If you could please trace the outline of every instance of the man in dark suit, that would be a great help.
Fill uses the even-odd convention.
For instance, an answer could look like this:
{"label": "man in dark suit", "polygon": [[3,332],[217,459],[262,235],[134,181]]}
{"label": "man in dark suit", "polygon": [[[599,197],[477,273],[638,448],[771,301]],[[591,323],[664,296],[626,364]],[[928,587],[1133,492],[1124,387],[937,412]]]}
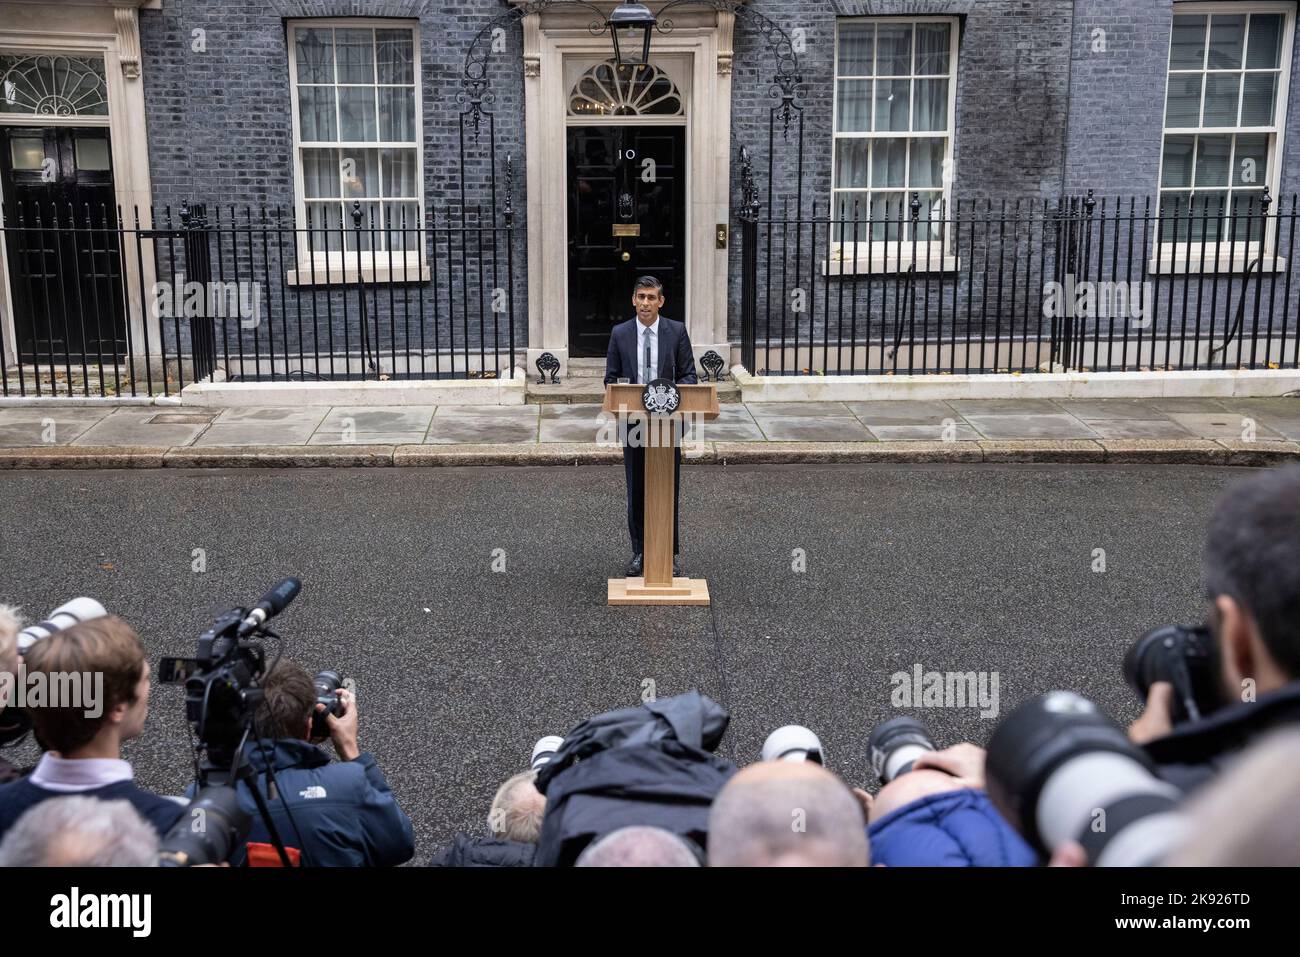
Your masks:
{"label": "man in dark suit", "polygon": [[[633,295],[636,318],[619,324],[612,330],[607,357],[605,384],[612,384],[621,379],[644,385],[655,379],[666,378],[678,384],[697,384],[698,380],[691,343],[684,323],[660,316],[659,311],[665,302],[662,285],[655,277],[645,276],[637,280]],[[628,577],[643,576],[645,448],[625,445],[623,451],[627,489],[628,525],[633,557],[625,572]],[[679,553],[678,522],[681,452],[680,445],[676,450],[674,485],[674,517],[673,568],[675,577],[682,574]]]}

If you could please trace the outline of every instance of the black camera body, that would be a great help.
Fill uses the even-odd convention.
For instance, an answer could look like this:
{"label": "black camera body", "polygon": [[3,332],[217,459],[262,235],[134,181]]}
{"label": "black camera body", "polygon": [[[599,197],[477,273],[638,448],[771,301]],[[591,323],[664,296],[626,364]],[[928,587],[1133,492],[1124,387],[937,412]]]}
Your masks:
{"label": "black camera body", "polygon": [[326,670],[318,673],[313,680],[317,695],[316,701],[318,705],[325,705],[325,711],[313,709],[311,735],[312,739],[323,739],[329,737],[330,730],[327,719],[331,715],[338,717],[343,714],[343,703],[335,692],[343,686],[343,678],[336,671]]}
{"label": "black camera body", "polygon": [[1152,683],[1162,681],[1172,683],[1174,690],[1171,718],[1173,725],[1198,720],[1229,704],[1220,678],[1220,658],[1215,638],[1207,626],[1191,627],[1172,625],[1155,629],[1142,636],[1127,652],[1123,664],[1124,677],[1145,703]]}

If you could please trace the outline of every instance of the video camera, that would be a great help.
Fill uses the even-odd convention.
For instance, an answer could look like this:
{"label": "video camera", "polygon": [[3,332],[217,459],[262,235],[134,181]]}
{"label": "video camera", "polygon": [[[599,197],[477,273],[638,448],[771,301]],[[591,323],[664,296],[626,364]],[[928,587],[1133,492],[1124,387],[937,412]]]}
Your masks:
{"label": "video camera", "polygon": [[[198,795],[162,843],[162,862],[175,867],[224,861],[248,834],[252,821],[239,807],[235,783],[245,781],[284,866],[291,866],[245,750],[257,737],[255,726],[257,712],[264,699],[262,681],[274,667],[279,655],[268,667],[263,637],[281,639],[265,623],[283,611],[301,591],[301,581],[287,577],[266,593],[252,609],[234,608],[219,616],[199,638],[196,657],[165,657],[160,660],[159,682],[185,685],[186,715],[205,757],[197,764]],[[335,671],[323,671],[314,678],[318,702],[326,711],[313,710],[311,736],[317,738],[328,737],[327,714],[341,715],[342,703],[334,692],[343,685],[343,678]],[[278,794],[271,766],[266,765],[267,793],[274,798]],[[285,814],[293,821],[286,803]]]}

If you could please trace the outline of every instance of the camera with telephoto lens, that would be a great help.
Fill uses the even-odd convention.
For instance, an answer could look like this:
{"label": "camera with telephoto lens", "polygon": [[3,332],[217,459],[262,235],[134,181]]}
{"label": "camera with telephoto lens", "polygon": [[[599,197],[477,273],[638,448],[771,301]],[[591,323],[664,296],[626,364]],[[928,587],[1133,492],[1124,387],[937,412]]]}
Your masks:
{"label": "camera with telephoto lens", "polygon": [[788,725],[772,731],[765,740],[761,753],[761,761],[785,761],[798,762],[809,761],[825,766],[824,750],[820,740],[815,733],[806,727],[799,725]]}
{"label": "camera with telephoto lens", "polygon": [[868,739],[869,761],[873,770],[883,785],[912,770],[915,760],[923,753],[936,751],[937,747],[922,724],[914,718],[904,716],[885,721],[873,729]]}
{"label": "camera with telephoto lens", "polygon": [[327,718],[331,715],[338,717],[343,714],[343,702],[335,692],[343,687],[344,681],[338,672],[331,670],[325,670],[318,673],[313,680],[317,695],[317,704],[326,706],[324,711],[313,708],[312,715],[312,726],[310,734],[313,739],[323,739],[329,737],[330,730]]}
{"label": "camera with telephoto lens", "polygon": [[1031,699],[998,724],[988,744],[986,764],[987,791],[993,804],[1006,820],[1042,854],[1049,856],[1068,842],[1079,842],[1093,866],[1145,866],[1157,864],[1189,832],[1188,820],[1177,810],[1182,797],[1177,788],[1157,777],[1151,759],[1089,701],[1071,692],[1057,691]]}
{"label": "camera with telephoto lens", "polygon": [[239,844],[246,839],[251,829],[252,817],[240,806],[236,789],[230,786],[219,785],[202,788],[186,808],[184,813],[160,843],[158,864],[162,867],[188,867],[218,864],[228,860]]}
{"label": "camera with telephoto lens", "polygon": [[[55,609],[47,619],[24,628],[17,636],[17,653],[23,657],[35,643],[56,633],[83,622],[106,616],[107,612],[103,605],[94,599],[82,596],[71,600]],[[0,714],[0,746],[6,746],[21,740],[31,729],[30,717],[21,708],[7,707]]]}
{"label": "camera with telephoto lens", "polygon": [[1123,664],[1123,675],[1145,703],[1152,684],[1163,681],[1171,684],[1174,690],[1170,717],[1173,724],[1198,720],[1228,704],[1220,676],[1220,659],[1216,639],[1208,627],[1165,626],[1153,630],[1142,636],[1126,653]]}

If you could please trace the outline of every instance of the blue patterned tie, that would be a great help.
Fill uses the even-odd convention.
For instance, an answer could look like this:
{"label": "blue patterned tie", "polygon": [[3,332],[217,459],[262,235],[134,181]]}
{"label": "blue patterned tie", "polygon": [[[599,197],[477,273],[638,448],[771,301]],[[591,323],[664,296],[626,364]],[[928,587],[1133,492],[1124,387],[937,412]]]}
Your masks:
{"label": "blue patterned tie", "polygon": [[646,328],[644,336],[644,353],[643,376],[643,384],[648,384],[653,380],[652,349],[651,345],[654,335],[654,331],[650,328]]}

